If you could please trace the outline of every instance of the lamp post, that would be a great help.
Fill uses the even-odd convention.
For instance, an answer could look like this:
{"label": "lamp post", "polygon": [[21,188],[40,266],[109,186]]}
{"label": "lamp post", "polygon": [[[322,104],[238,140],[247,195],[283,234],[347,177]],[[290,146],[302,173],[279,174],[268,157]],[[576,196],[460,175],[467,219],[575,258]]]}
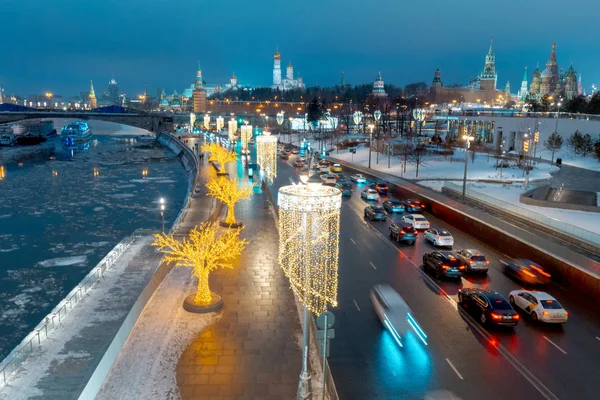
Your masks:
{"label": "lamp post", "polygon": [[462,195],[462,199],[463,203],[465,201],[466,187],[467,177],[468,155],[468,151],[470,147],[470,142],[475,139],[474,138],[473,136],[465,135],[463,135],[463,139],[465,140],[465,160],[464,173],[463,182]]}
{"label": "lamp post", "polygon": [[[284,112],[283,110],[276,114],[276,121],[280,128],[284,121]],[[280,131],[280,135],[281,137],[281,133]]]}
{"label": "lamp post", "polygon": [[557,132],[558,126],[559,117],[560,107],[562,104],[563,103],[559,102],[557,103],[556,116],[555,132]]}
{"label": "lamp post", "polygon": [[368,126],[369,130],[369,154],[368,167],[371,168],[371,157],[372,141],[372,137],[374,126],[373,124],[369,124]]}
{"label": "lamp post", "polygon": [[279,245],[279,263],[290,283],[292,290],[304,307],[302,351],[302,367],[298,383],[297,400],[311,399],[310,385],[311,377],[309,369],[309,324],[312,313],[319,314],[326,311],[329,306],[336,307],[337,301],[340,207],[341,209],[341,193],[339,189],[323,186],[318,175],[313,175],[309,178],[306,172],[300,177],[303,184],[286,186],[278,190],[278,204],[280,212],[279,229],[280,234]]}
{"label": "lamp post", "polygon": [[164,233],[164,217],[165,205],[166,203],[164,198],[160,198],[159,202],[160,204],[160,210],[162,221],[162,233]]}
{"label": "lamp post", "polygon": [[194,129],[194,125],[196,120],[196,116],[194,112],[190,113],[190,133],[192,133],[193,135]]}
{"label": "lamp post", "polygon": [[381,119],[382,114],[380,110],[376,110],[373,114],[377,127],[376,145],[377,149],[376,148],[377,153],[376,160],[376,164],[378,164],[379,158],[379,134],[380,130],[379,123]]}

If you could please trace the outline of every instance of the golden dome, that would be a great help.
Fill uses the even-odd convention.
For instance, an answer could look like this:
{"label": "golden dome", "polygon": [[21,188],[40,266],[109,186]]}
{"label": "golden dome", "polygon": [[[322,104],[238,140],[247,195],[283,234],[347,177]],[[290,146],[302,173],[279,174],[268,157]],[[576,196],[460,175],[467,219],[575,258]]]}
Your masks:
{"label": "golden dome", "polygon": [[279,60],[280,58],[280,54],[278,50],[278,48],[277,46],[276,51],[274,54],[274,59],[275,59]]}

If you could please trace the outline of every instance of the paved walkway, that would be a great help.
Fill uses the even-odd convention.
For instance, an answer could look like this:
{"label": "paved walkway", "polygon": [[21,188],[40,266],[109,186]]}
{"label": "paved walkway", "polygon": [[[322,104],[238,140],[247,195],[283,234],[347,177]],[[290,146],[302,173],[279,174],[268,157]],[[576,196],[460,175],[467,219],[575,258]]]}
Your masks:
{"label": "paved walkway", "polygon": [[[236,218],[245,224],[242,236],[250,241],[239,262],[239,266],[231,270],[221,270],[211,274],[211,289],[222,296],[225,305],[220,320],[197,337],[184,352],[177,365],[177,381],[183,399],[291,399],[295,398],[301,363],[301,351],[300,347],[301,329],[297,310],[289,284],[278,264],[278,236],[272,215],[264,208],[263,195],[255,193],[250,200],[243,201],[236,206]],[[239,168],[230,164],[230,172],[233,176]]]}

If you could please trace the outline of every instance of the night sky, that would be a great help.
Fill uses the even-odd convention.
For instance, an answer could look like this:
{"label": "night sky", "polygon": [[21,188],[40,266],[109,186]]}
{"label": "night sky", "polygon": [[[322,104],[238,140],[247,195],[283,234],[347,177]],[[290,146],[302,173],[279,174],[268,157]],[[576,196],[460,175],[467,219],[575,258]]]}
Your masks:
{"label": "night sky", "polygon": [[202,63],[204,79],[209,83],[225,83],[234,71],[241,84],[268,86],[272,80],[272,55],[278,44],[283,68],[291,61],[308,86],[338,84],[343,70],[348,84],[371,83],[380,70],[385,81],[399,86],[418,81],[430,83],[435,67],[441,67],[443,83],[466,83],[482,70],[490,38],[494,39],[499,88],[510,80],[513,93],[519,89],[525,64],[529,67],[529,81],[538,61],[542,68],[549,56],[552,42],[556,42],[559,67],[567,69],[570,63],[583,75],[583,87],[589,92],[592,83],[600,83],[598,40],[600,36],[600,3],[594,0],[567,2],[556,0],[485,1],[457,0],[402,1],[398,0],[305,0],[301,1],[189,0],[0,0],[0,32],[2,39],[0,58],[0,81],[7,93],[25,95],[49,91],[69,96],[88,90],[90,80],[94,81],[97,93],[105,90],[113,74],[121,89],[131,95],[141,93],[146,83],[152,95],[159,87],[180,92],[194,81],[197,61]]}

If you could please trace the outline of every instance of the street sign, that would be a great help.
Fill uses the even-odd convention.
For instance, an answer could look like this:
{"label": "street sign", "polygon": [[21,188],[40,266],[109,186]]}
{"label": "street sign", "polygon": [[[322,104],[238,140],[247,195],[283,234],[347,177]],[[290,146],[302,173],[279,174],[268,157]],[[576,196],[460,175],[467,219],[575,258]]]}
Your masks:
{"label": "street sign", "polygon": [[316,339],[320,341],[322,341],[324,338],[325,340],[325,331],[326,333],[326,338],[329,339],[334,339],[335,337],[335,329],[327,329],[327,331],[323,330],[317,330],[316,335]]}
{"label": "street sign", "polygon": [[353,154],[356,154],[356,148],[352,148],[348,150]]}
{"label": "street sign", "polygon": [[330,355],[330,350],[329,339],[326,340],[320,341],[319,340],[320,346],[319,352],[321,355],[325,355],[325,357],[329,357]]}
{"label": "street sign", "polygon": [[335,321],[335,317],[333,313],[328,311],[327,311],[323,313],[317,318],[317,327],[322,330],[327,329],[331,329],[334,325]]}

